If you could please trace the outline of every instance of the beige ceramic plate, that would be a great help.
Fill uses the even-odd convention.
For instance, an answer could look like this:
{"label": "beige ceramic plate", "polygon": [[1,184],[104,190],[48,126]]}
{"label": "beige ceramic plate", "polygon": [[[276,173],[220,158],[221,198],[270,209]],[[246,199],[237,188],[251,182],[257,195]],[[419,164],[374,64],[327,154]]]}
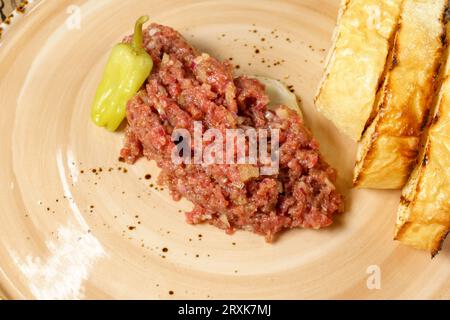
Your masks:
{"label": "beige ceramic plate", "polygon": [[[338,0],[268,1],[208,1],[72,0],[68,1],[36,1],[26,9],[25,16],[13,23],[0,42],[0,133],[0,290],[6,298],[339,298],[450,298],[450,248],[448,240],[439,257],[431,260],[429,254],[404,247],[392,240],[399,191],[350,190],[355,145],[315,111],[312,101],[330,41],[338,9]],[[271,246],[260,237],[244,231],[229,236],[211,226],[188,226],[179,211],[190,207],[188,202],[174,203],[166,191],[151,187],[157,175],[156,166],[144,160],[131,167],[117,161],[124,133],[112,134],[93,125],[89,119],[90,104],[111,46],[131,31],[135,18],[144,13],[150,14],[153,20],[177,28],[196,46],[223,59],[230,58],[241,67],[235,72],[278,78],[294,88],[302,100],[306,121],[319,141],[325,157],[339,172],[339,187],[346,196],[346,211],[333,227],[321,231],[296,230],[285,233]]]}

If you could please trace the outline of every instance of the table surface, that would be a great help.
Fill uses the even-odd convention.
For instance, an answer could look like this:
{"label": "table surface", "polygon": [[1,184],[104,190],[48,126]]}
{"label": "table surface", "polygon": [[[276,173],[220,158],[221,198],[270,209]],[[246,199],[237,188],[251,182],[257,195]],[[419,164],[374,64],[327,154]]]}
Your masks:
{"label": "table surface", "polygon": [[19,3],[20,5],[20,0],[0,0],[0,22],[4,20],[12,11]]}

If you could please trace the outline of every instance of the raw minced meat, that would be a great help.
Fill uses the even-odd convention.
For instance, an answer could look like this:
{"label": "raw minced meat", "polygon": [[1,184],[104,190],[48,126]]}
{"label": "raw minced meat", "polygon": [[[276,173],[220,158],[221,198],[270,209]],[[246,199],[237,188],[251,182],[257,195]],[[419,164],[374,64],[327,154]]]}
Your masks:
{"label": "raw minced meat", "polygon": [[[194,224],[207,222],[231,233],[238,229],[248,230],[264,236],[271,242],[275,235],[284,229],[301,227],[317,229],[331,225],[335,214],[341,212],[343,200],[334,185],[336,173],[320,156],[317,143],[296,112],[284,106],[268,109],[269,100],[263,84],[254,79],[242,76],[234,78],[230,61],[222,62],[206,54],[201,54],[187,43],[179,33],[168,27],[152,23],[144,33],[144,46],[154,60],[154,69],[144,87],[127,105],[127,118],[126,141],[120,155],[128,162],[133,164],[141,155],[157,163],[161,171],[158,181],[161,185],[167,186],[175,200],[186,198],[194,204],[194,209],[186,214],[187,222]],[[265,176],[257,174],[260,163],[239,165],[235,164],[175,164],[172,160],[172,150],[177,146],[172,140],[173,129],[185,129],[193,133],[194,121],[200,121],[205,129],[214,128],[223,132],[227,129],[244,129],[250,127],[258,129],[279,129],[279,169],[277,174]]]}

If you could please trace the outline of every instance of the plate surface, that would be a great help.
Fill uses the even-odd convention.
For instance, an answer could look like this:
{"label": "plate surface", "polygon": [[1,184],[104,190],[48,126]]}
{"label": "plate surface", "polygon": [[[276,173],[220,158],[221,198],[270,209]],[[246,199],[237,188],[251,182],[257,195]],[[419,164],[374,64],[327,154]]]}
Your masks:
{"label": "plate surface", "polygon": [[[142,1],[138,0],[44,1],[33,2],[23,18],[17,20],[0,41],[0,98],[2,109],[0,132],[0,292],[6,298],[59,298],[63,299],[160,298],[450,298],[450,246],[448,240],[440,255],[431,260],[428,254],[405,247],[392,240],[399,191],[354,190],[350,188],[355,146],[316,111],[312,102],[337,16],[339,0],[258,1]],[[90,105],[110,48],[131,30],[136,17],[147,12],[154,21],[172,26],[184,34],[193,45],[222,59],[233,58],[237,72],[281,79],[287,85],[293,85],[296,93],[301,99],[306,121],[320,143],[325,159],[339,171],[338,186],[346,198],[346,211],[331,228],[319,231],[295,230],[284,233],[274,244],[266,244],[262,238],[247,232],[238,232],[231,237],[212,227],[186,225],[181,210],[190,208],[189,202],[173,202],[167,192],[154,186],[158,171],[155,165],[143,160],[131,167],[118,161],[118,154],[122,144],[123,132],[113,134],[94,126],[89,119]]]}

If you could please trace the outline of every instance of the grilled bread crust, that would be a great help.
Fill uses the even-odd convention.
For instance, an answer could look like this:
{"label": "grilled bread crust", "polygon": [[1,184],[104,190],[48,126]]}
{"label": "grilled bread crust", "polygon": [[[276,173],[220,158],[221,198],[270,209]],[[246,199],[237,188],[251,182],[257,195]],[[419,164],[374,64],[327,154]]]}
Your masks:
{"label": "grilled bread crust", "polygon": [[319,111],[332,121],[342,131],[351,137],[355,142],[359,140],[374,107],[377,92],[383,82],[386,63],[389,54],[399,17],[403,0],[391,0],[387,1],[373,0],[342,0],[338,23],[334,33],[334,44],[328,55],[327,64],[322,81],[315,99],[315,103]]}
{"label": "grilled bread crust", "polygon": [[354,172],[354,185],[358,187],[389,189],[396,189],[404,186],[413,168],[418,155],[419,143],[432,101],[437,82],[436,81],[445,47],[445,14],[448,4],[448,0],[405,0],[395,40],[388,71],[384,82],[375,117],[363,135],[358,147],[357,160]]}
{"label": "grilled bread crust", "polygon": [[[418,162],[402,192],[401,200],[398,211],[395,232],[395,239],[403,243],[416,248],[430,251],[433,257],[439,251],[446,236],[450,229],[450,62],[448,58],[449,53],[447,47],[446,57],[447,62],[441,73],[442,85],[438,95],[435,99],[434,108],[426,129]],[[450,33],[450,27],[447,25],[447,33]]]}

